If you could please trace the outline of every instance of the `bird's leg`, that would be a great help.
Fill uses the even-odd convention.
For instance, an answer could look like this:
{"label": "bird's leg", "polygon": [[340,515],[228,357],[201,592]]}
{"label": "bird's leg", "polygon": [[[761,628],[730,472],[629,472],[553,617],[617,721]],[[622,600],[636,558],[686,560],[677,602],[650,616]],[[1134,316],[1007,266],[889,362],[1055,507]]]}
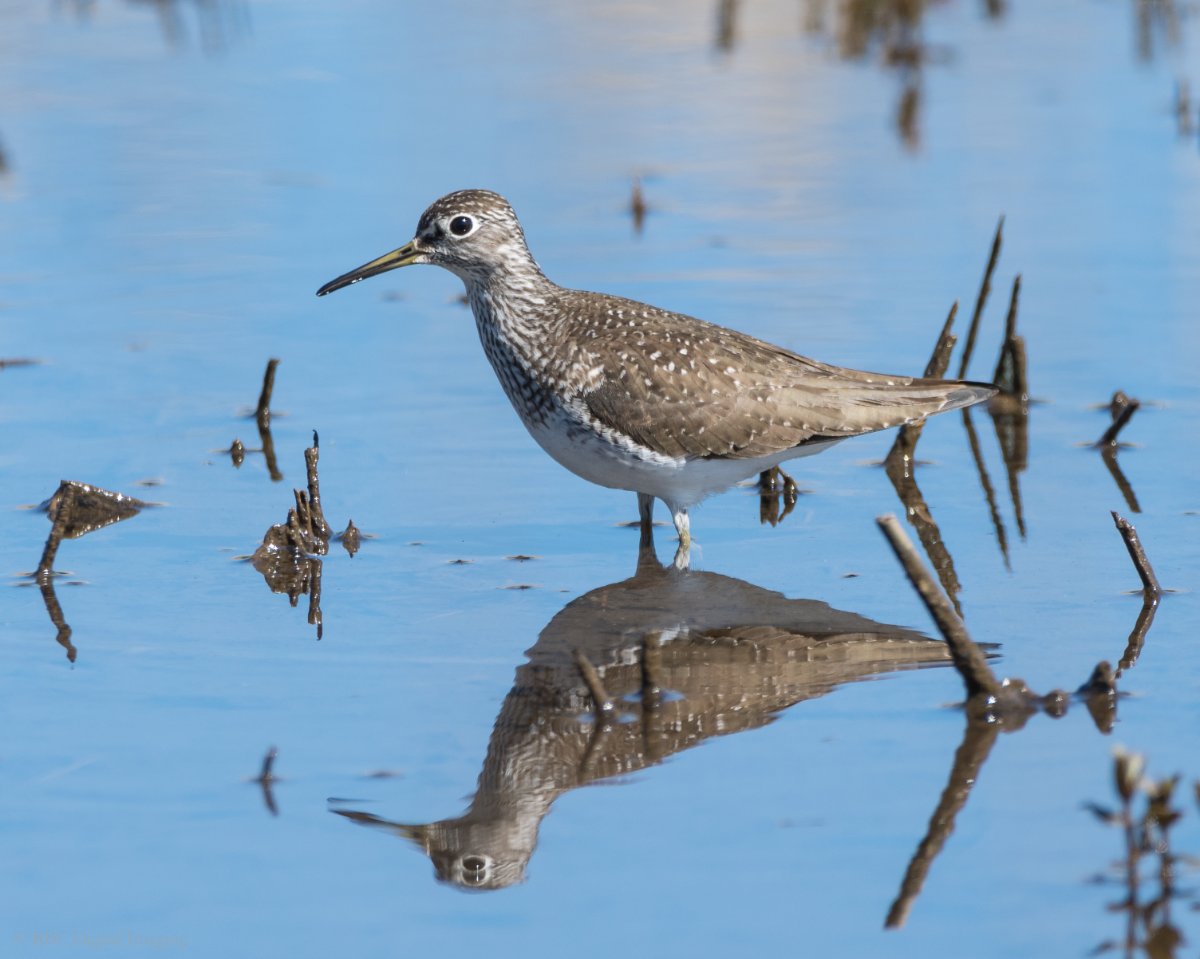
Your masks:
{"label": "bird's leg", "polygon": [[687,568],[689,564],[691,541],[689,516],[686,508],[671,506],[674,524],[679,537],[679,543],[674,562],[675,567],[681,569]]}
{"label": "bird's leg", "polygon": [[652,526],[652,522],[654,499],[652,495],[639,492],[636,494],[638,504],[640,525],[644,531]]}
{"label": "bird's leg", "polygon": [[653,513],[654,497],[648,494],[637,492],[637,499],[639,512],[640,528],[639,555],[644,554],[649,550],[653,550]]}

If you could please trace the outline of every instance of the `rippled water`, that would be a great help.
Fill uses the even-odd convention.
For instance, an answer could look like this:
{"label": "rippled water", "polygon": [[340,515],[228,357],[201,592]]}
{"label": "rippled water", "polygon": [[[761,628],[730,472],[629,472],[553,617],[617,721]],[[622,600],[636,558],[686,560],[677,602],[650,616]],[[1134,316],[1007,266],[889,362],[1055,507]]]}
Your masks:
{"label": "rippled water", "polygon": [[[1193,18],[1171,3],[940,4],[860,38],[850,3],[459,4],[107,3],[0,4],[0,360],[36,359],[0,368],[0,542],[11,587],[1,593],[4,744],[0,751],[5,956],[148,955],[604,954],[627,947],[668,955],[795,950],[830,956],[1075,955],[1124,936],[1119,887],[1088,882],[1122,854],[1120,836],[1081,808],[1088,800],[1110,805],[1113,743],[1146,753],[1152,775],[1197,778],[1196,568],[1200,568],[1194,426],[1200,413],[1200,144],[1174,114],[1181,82],[1199,90]],[[795,468],[801,498],[778,526],[761,523],[758,494],[736,489],[693,511],[694,572],[680,576],[638,555],[634,496],[589,486],[550,462],[524,433],[488,368],[453,276],[410,269],[317,301],[320,283],[405,241],[431,199],[465,185],[503,191],[521,215],[533,252],[551,278],[696,314],[844,366],[919,372],[955,299],[964,333],[998,217],[1005,236],[970,375],[991,377],[1016,273],[1032,394],[1025,461],[1007,461],[987,413],[972,416],[986,488],[958,413],[932,420],[921,439],[914,535],[937,523],[968,629],[1038,692],[1079,686],[1099,659],[1120,660],[1139,615],[1138,580],[1108,515],[1114,508],[1133,520],[1168,594],[1125,673],[1113,731],[1101,733],[1080,704],[957,754],[986,762],[900,931],[881,929],[952,769],[963,735],[962,687],[873,518],[905,509],[881,468],[891,435],[855,439]],[[353,558],[335,542],[320,567],[322,634],[245,560],[293,504],[316,429],[324,510],[336,531],[351,520],[370,536]],[[67,478],[160,504],[59,545],[52,591],[31,580],[51,524],[35,510]],[[1144,403],[1122,433],[1124,493],[1094,449],[1117,388]],[[277,479],[269,474],[252,411],[268,358],[279,358],[270,428]],[[598,668],[623,720],[598,730],[573,649]],[[1182,800],[1176,850],[1198,853],[1197,812]],[[253,781],[269,746],[279,749],[269,796]],[[635,177],[649,207],[639,233],[628,208]],[[1179,902],[1174,921],[1194,940],[1194,914]],[[226,451],[236,437],[252,450],[237,470]],[[464,896],[458,885],[508,887]]]}

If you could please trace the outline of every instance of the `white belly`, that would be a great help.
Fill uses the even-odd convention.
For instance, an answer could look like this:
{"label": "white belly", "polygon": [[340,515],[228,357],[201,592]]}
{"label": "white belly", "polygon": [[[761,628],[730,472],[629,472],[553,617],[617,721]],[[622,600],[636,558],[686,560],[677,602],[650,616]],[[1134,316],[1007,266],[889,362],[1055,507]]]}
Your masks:
{"label": "white belly", "polygon": [[788,449],[769,456],[748,459],[690,458],[662,456],[647,449],[616,442],[583,425],[567,411],[560,409],[555,414],[539,421],[524,420],[529,432],[544,450],[563,466],[585,479],[602,486],[647,494],[657,497],[670,507],[687,509],[709,496],[790,459],[818,453],[841,440],[836,439]]}

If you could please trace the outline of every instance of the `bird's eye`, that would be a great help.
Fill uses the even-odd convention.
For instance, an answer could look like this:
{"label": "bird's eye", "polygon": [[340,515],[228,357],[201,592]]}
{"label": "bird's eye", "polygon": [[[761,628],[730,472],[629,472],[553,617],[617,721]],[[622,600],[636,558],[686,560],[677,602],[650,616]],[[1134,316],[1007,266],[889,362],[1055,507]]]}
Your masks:
{"label": "bird's eye", "polygon": [[449,229],[452,234],[459,237],[465,236],[473,230],[475,224],[471,217],[463,215],[459,215],[452,219],[449,225]]}

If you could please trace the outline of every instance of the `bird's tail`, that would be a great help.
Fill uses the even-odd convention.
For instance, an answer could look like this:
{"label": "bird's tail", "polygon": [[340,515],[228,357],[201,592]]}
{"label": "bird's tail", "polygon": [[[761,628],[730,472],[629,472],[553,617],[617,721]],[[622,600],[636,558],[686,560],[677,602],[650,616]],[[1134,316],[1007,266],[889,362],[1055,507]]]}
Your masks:
{"label": "bird's tail", "polygon": [[916,380],[912,386],[930,386],[933,397],[940,396],[944,398],[944,404],[939,408],[930,412],[943,412],[971,406],[989,399],[1000,391],[992,384],[968,381]]}

